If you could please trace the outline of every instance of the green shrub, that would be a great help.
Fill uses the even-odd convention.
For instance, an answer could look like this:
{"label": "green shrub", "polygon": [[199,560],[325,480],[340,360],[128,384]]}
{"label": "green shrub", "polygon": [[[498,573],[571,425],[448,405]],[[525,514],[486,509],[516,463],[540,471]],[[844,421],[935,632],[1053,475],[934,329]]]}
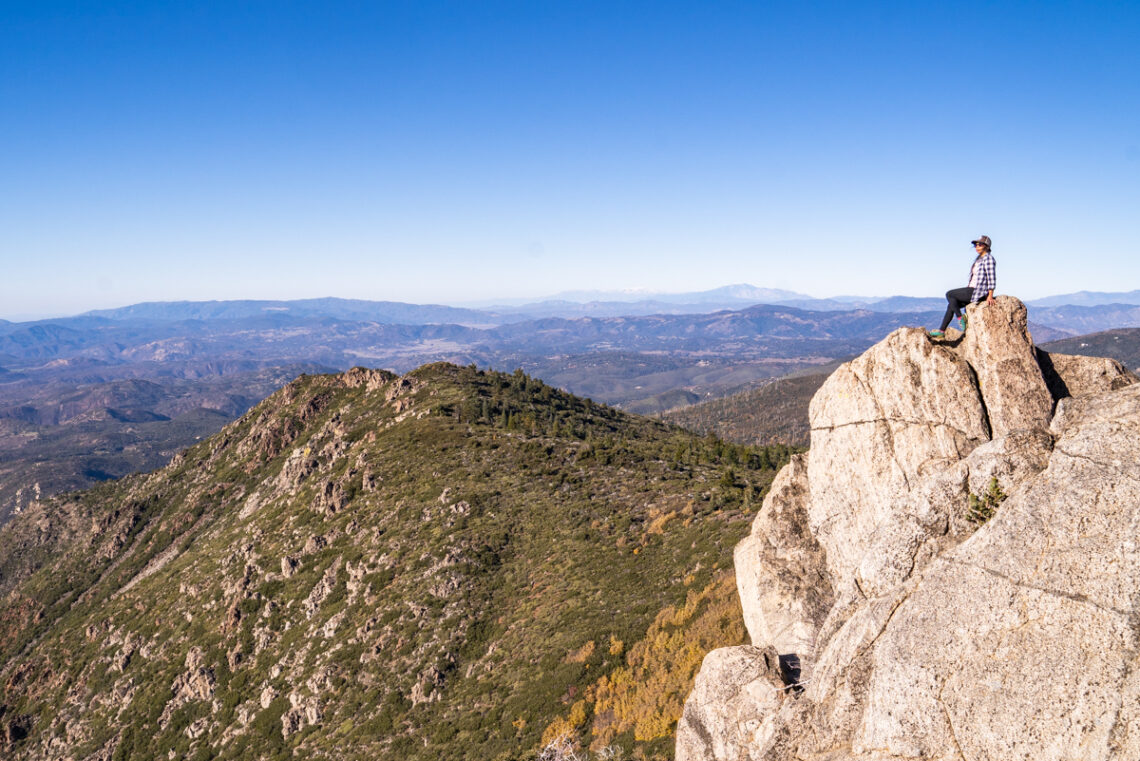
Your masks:
{"label": "green shrub", "polygon": [[966,517],[970,522],[980,525],[984,524],[994,515],[1001,504],[1007,497],[995,476],[990,481],[987,489],[981,496],[971,493],[969,495]]}

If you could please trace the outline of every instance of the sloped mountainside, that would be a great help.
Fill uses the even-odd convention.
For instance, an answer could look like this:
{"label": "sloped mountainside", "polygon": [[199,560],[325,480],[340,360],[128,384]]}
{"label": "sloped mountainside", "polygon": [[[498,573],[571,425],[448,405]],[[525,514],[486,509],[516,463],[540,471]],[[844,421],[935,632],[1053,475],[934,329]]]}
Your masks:
{"label": "sloped mountainside", "polygon": [[[0,755],[5,759],[533,759],[550,740],[569,736],[647,759],[670,756],[675,722],[704,652],[746,637],[726,553],[743,535],[776,471],[763,452],[704,438],[566,394],[529,378],[437,363],[401,376],[365,369],[296,379],[217,435],[179,454],[162,470],[34,504],[0,530]],[[605,716],[565,715],[584,689],[613,675]],[[678,664],[668,683],[633,691],[627,682],[648,660]],[[675,644],[641,644],[656,632],[681,636]]]}
{"label": "sloped mountainside", "polygon": [[999,297],[995,305],[969,307],[969,331],[937,342],[916,329],[900,329],[831,375],[810,403],[811,449],[784,466],[735,557],[738,588],[752,645],[716,649],[706,657],[677,729],[676,760],[823,759],[833,760],[1140,759],[1140,399],[1136,378],[1113,360],[1036,351],[1027,334],[1025,306],[1012,297]]}
{"label": "sloped mountainside", "polygon": [[1118,360],[1128,368],[1134,370],[1140,368],[1140,328],[1122,328],[1051,342],[1044,346],[1050,352],[1108,357]]}
{"label": "sloped mountainside", "polygon": [[779,378],[758,387],[727,396],[671,410],[661,415],[662,419],[699,433],[711,433],[728,441],[744,444],[761,445],[780,443],[806,448],[809,443],[808,409],[811,399],[829,375],[821,373]]}

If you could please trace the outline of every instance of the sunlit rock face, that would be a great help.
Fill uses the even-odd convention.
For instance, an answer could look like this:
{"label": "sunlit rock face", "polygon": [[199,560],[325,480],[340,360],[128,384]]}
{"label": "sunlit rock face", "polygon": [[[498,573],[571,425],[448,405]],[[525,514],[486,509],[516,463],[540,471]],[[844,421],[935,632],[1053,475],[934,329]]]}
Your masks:
{"label": "sunlit rock face", "polygon": [[[1013,297],[999,297],[994,304],[970,306],[968,332],[934,340],[918,329],[900,329],[834,373],[813,399],[811,448],[782,471],[735,557],[739,591],[753,647],[710,653],[677,730],[677,758],[683,761],[714,759],[1140,759],[1140,655],[1140,391],[1135,377],[1113,361],[1037,352],[1026,329],[1026,307]],[[768,666],[774,651],[785,668],[774,672]]]}

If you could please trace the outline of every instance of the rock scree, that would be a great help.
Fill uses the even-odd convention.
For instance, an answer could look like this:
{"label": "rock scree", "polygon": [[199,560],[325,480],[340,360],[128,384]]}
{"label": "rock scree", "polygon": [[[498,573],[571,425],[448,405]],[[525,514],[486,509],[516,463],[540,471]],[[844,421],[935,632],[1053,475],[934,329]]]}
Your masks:
{"label": "rock scree", "polygon": [[1100,358],[1048,354],[1032,346],[1024,303],[1001,295],[994,304],[969,306],[969,331],[933,341],[921,328],[902,328],[834,372],[810,403],[811,447],[782,470],[735,556],[738,589],[752,645],[714,651],[706,657],[677,729],[676,761],[827,759],[831,761],[1140,759],[1140,383],[1118,363]]}

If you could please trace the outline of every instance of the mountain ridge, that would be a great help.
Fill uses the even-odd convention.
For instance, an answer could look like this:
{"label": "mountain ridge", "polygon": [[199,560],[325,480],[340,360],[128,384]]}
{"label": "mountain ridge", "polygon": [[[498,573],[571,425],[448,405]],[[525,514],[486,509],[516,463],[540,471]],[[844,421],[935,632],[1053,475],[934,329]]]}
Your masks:
{"label": "mountain ridge", "polygon": [[[566,704],[597,678],[626,668],[659,615],[695,624],[685,647],[709,648],[742,639],[743,625],[730,595],[732,575],[716,560],[744,531],[752,511],[787,449],[760,452],[704,438],[565,394],[518,372],[510,375],[436,363],[403,375],[359,368],[334,376],[301,376],[213,437],[181,453],[163,470],[35,504],[0,531],[0,714],[6,758],[153,757],[171,750],[191,758],[263,758],[532,759]],[[605,742],[653,758],[666,758],[683,692],[700,662],[690,656],[674,684],[640,691],[646,714],[612,726]]]}
{"label": "mountain ridge", "polygon": [[416,304],[388,301],[374,301],[326,297],[313,299],[283,300],[240,300],[208,301],[145,302],[112,309],[89,310],[78,317],[101,317],[113,320],[138,319],[168,321],[234,319],[283,314],[299,317],[323,316],[351,320],[365,320],[401,324],[448,323],[486,323],[489,315],[480,311],[433,304]]}
{"label": "mountain ridge", "polygon": [[[693,313],[741,308],[758,304],[793,307],[819,311],[841,311],[860,308],[891,312],[941,309],[945,303],[942,296],[903,296],[871,297],[850,295],[820,298],[792,291],[737,284],[702,291],[677,293],[588,291],[568,292],[535,299],[519,299],[512,302],[488,300],[476,305],[447,305],[326,297],[302,299],[222,300],[191,300],[137,303],[121,307],[89,310],[75,317],[140,318],[172,320],[249,317],[274,311],[409,324],[452,322],[459,324],[484,324],[515,320],[521,317],[555,316],[590,312],[612,316],[623,314],[651,314],[655,304],[664,313],[675,313],[678,307],[690,308]],[[1140,291],[1118,292],[1083,291],[1028,300],[1024,303],[1034,307],[1140,305]],[[63,317],[11,321],[0,319],[0,332],[19,324],[70,319]]]}

